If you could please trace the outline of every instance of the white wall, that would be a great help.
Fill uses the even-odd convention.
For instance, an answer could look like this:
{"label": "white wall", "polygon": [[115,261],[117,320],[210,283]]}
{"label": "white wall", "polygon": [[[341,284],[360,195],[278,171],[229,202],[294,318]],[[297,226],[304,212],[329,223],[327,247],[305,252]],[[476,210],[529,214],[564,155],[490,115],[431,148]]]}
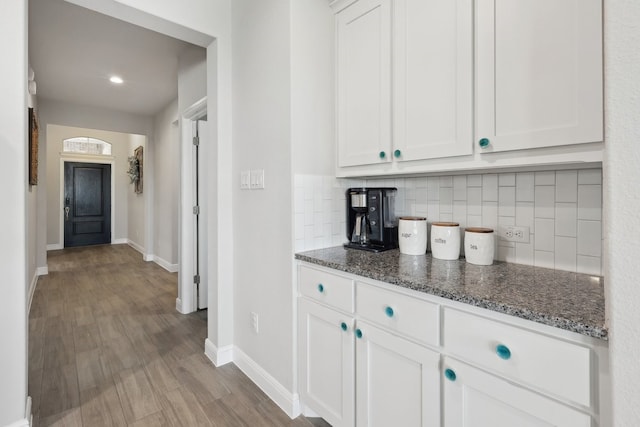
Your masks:
{"label": "white wall", "polygon": [[[27,292],[27,300],[29,300],[32,293],[35,289],[35,284],[37,280],[37,268],[39,264],[37,259],[38,237],[38,217],[39,213],[38,204],[40,189],[38,186],[34,186],[28,185],[27,200],[27,204],[26,209],[28,218],[27,219],[27,278],[30,282]],[[37,119],[37,98],[33,95],[27,95],[28,106],[34,109],[34,113]],[[42,159],[42,150],[46,149],[41,139],[39,137],[38,142],[38,160]],[[44,180],[43,175],[39,175],[40,186],[44,185]],[[39,174],[42,169],[39,163],[38,168]],[[27,156],[27,165],[28,163],[29,153]]]}
{"label": "white wall", "polygon": [[36,222],[36,245],[34,249],[36,260],[36,267],[43,273],[48,273],[47,257],[46,252],[47,228],[47,201],[46,178],[47,174],[46,165],[47,160],[46,133],[46,125],[42,119],[40,105],[38,105],[37,112],[39,120],[39,150],[38,154],[39,160],[38,164],[39,182],[37,187],[36,205],[37,203]]}
{"label": "white wall", "polygon": [[[292,275],[291,158],[290,57],[289,0],[252,1],[248,0],[234,0],[232,7],[232,48],[234,76],[233,87],[233,155],[234,175],[233,179],[235,308],[234,343],[280,383],[291,390],[293,381],[292,336]],[[239,190],[239,171],[247,169],[264,169],[266,189],[251,191]],[[258,335],[251,331],[249,319],[251,311],[259,315],[260,330]]]}
{"label": "white wall", "polygon": [[156,0],[116,0],[117,2],[151,14],[158,17],[201,32],[205,34],[213,34],[211,29],[220,27],[214,24],[220,19],[224,19],[218,12],[225,0],[190,0],[187,2],[159,2]]}
{"label": "white wall", "polygon": [[334,14],[325,0],[291,0],[291,7],[291,135],[293,150],[293,174],[335,175],[335,145],[334,74]]}
{"label": "white wall", "polygon": [[46,176],[42,183],[47,188],[47,245],[62,247],[64,243],[60,223],[62,214],[60,178],[61,170],[61,157],[69,161],[96,161],[95,155],[91,157],[85,156],[61,156],[63,140],[71,137],[84,136],[97,138],[112,144],[112,158],[105,159],[105,163],[114,162],[111,172],[115,179],[114,196],[112,203],[115,209],[112,233],[113,241],[131,238],[135,240],[135,235],[130,237],[128,224],[129,214],[128,192],[133,192],[133,187],[126,172],[128,168],[127,156],[132,155],[131,141],[132,135],[128,134],[76,127],[62,126],[50,124],[47,128],[46,137],[47,157]]}
{"label": "white wall", "polygon": [[39,98],[39,109],[42,128],[49,124],[53,124],[74,127],[78,127],[124,133],[147,135],[151,135],[153,127],[153,118],[149,116],[139,115],[95,107],[75,104]]}
{"label": "white wall", "polygon": [[3,286],[0,301],[0,341],[2,345],[0,356],[0,424],[4,426],[24,419],[27,393],[27,328],[26,291],[28,283],[27,270],[26,211],[27,171],[27,2],[22,0],[3,1],[0,22],[3,35],[0,39],[0,50],[3,54],[0,69],[0,92],[2,96],[0,103],[0,145],[2,152],[0,159],[0,198],[3,202],[0,212],[0,219],[4,225],[0,229],[0,241],[4,243],[0,248],[0,268]]}
{"label": "white wall", "polygon": [[182,112],[207,95],[207,75],[206,50],[199,47],[192,47],[183,53],[178,60],[178,110]]}
{"label": "white wall", "polygon": [[[124,174],[119,166],[116,168],[119,175],[122,174],[127,180],[128,187],[123,189],[127,200],[127,204],[125,208],[125,212],[127,216],[126,238],[139,250],[144,254],[151,253],[146,244],[146,229],[147,219],[145,208],[145,195],[150,191],[149,187],[153,180],[153,176],[150,177],[148,171],[152,169],[153,163],[149,161],[149,158],[146,141],[146,137],[142,135],[124,135],[127,139],[126,148],[124,160],[133,155],[136,148],[142,145],[143,149],[143,193],[138,194],[134,192],[134,185],[129,183],[128,175]],[[125,167],[128,169],[128,162]]]}
{"label": "white wall", "polygon": [[612,379],[614,425],[621,427],[640,425],[640,363],[640,310],[640,288],[639,284],[640,266],[638,259],[640,254],[640,192],[637,187],[640,182],[640,121],[640,79],[640,57],[637,52],[640,41],[640,3],[635,0],[605,1],[605,89],[606,155],[604,165],[605,209],[605,273],[607,288],[608,315],[610,320],[610,359]]}
{"label": "white wall", "polygon": [[177,123],[178,111],[178,103],[175,99],[154,117],[154,148],[155,152],[154,169],[162,172],[155,174],[155,194],[153,206],[155,240],[153,250],[153,254],[163,262],[174,265],[178,263],[178,237],[179,171],[179,128]]}

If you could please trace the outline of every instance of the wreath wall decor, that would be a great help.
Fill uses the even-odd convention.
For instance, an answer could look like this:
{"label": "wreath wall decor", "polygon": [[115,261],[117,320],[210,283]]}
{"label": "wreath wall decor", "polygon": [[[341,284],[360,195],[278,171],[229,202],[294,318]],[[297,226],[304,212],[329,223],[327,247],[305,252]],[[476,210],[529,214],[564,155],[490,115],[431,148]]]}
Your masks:
{"label": "wreath wall decor", "polygon": [[127,175],[129,176],[131,184],[134,184],[134,192],[137,194],[141,194],[143,191],[143,147],[139,145],[134,151],[134,155],[129,157],[128,158],[129,168],[127,171]]}

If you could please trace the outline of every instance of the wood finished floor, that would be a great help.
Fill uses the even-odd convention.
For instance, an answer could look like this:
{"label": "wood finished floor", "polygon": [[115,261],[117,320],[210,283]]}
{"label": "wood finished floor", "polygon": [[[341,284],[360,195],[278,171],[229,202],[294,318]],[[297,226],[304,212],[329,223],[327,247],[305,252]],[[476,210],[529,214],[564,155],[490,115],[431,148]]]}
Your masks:
{"label": "wood finished floor", "polygon": [[297,427],[328,426],[323,420],[300,417],[292,421],[254,384],[233,363],[217,368],[202,354],[207,331],[206,312],[182,315],[175,310],[177,275],[169,273],[153,263],[142,261],[141,255],[126,245],[115,245],[70,249],[48,252],[49,275],[40,277],[32,302],[29,325],[29,390],[35,427],[56,426],[81,426],[90,427],[113,426],[204,426],[293,426]]}

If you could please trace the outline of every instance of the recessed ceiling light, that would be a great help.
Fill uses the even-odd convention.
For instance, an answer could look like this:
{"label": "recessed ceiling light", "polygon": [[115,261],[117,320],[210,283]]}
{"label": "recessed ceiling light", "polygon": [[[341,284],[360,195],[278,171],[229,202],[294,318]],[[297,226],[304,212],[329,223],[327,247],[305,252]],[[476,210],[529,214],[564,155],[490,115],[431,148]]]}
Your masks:
{"label": "recessed ceiling light", "polygon": [[121,77],[117,76],[111,76],[109,80],[113,83],[116,84],[121,84],[123,83],[123,79]]}

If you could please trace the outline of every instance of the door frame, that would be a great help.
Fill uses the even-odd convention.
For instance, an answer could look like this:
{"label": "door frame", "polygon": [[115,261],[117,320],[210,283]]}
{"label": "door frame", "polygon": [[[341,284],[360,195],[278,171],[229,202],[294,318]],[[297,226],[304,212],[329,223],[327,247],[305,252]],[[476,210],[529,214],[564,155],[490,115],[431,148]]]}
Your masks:
{"label": "door frame", "polygon": [[[193,281],[194,272],[195,242],[193,230],[193,196],[194,191],[192,163],[192,153],[193,123],[207,115],[207,97],[205,96],[184,111],[180,118],[180,200],[178,216],[179,226],[179,245],[178,256],[179,260],[178,293],[176,300],[176,310],[184,314],[196,311],[198,307],[196,285]],[[207,182],[200,182],[201,206],[206,202],[206,197],[202,197],[202,193],[206,191]],[[207,161],[201,146],[200,157],[202,166]],[[201,224],[207,221],[207,216],[201,209],[200,220]],[[201,276],[201,286],[208,286],[208,277]],[[209,229],[205,225],[204,230]]]}
{"label": "door frame", "polygon": [[116,203],[115,196],[115,176],[114,172],[115,164],[115,159],[111,156],[105,156],[104,158],[100,158],[80,156],[75,156],[71,154],[61,154],[60,161],[60,166],[59,207],[59,249],[64,249],[64,215],[62,215],[62,210],[64,206],[64,171],[65,163],[81,163],[108,164],[111,168],[110,190],[111,196],[111,225],[110,238],[111,244],[121,243],[114,240],[115,220],[115,207]]}

